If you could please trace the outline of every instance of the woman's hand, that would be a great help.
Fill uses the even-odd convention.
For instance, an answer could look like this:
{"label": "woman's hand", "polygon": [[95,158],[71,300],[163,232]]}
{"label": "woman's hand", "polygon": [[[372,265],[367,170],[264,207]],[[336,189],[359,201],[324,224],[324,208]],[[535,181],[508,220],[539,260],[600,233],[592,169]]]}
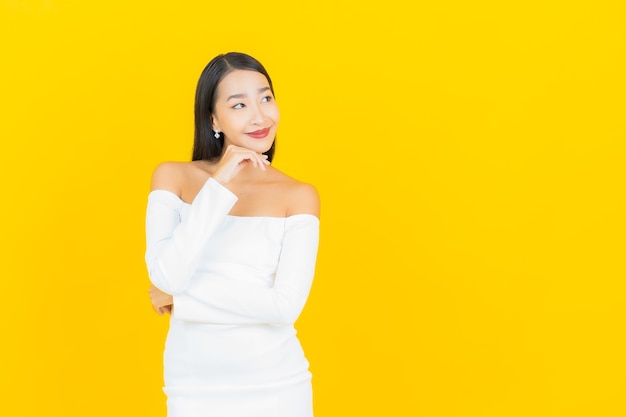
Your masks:
{"label": "woman's hand", "polygon": [[229,145],[226,149],[217,165],[212,177],[217,181],[223,185],[227,184],[230,180],[236,176],[245,166],[250,165],[265,171],[265,165],[270,165],[267,159],[267,155],[258,153],[249,149],[233,145]]}
{"label": "woman's hand", "polygon": [[173,303],[173,299],[172,295],[163,292],[153,285],[152,284],[148,290],[153,309],[159,314],[162,315],[166,313],[172,314]]}

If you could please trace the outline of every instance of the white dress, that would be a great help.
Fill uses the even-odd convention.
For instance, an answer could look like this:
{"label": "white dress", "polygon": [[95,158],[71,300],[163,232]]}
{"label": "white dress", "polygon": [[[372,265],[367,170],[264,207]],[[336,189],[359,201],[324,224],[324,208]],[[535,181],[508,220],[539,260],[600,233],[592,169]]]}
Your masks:
{"label": "white dress", "polygon": [[169,191],[155,190],[149,194],[146,223],[147,243],[146,258],[150,279],[155,286],[165,292],[173,295],[174,307],[164,352],[164,390],[167,396],[168,417],[312,417],[311,374],[293,325],[305,304],[313,280],[319,235],[319,219],[312,214],[298,214],[287,217],[240,217],[227,214],[238,199],[233,193],[213,179],[209,179],[190,205]]}

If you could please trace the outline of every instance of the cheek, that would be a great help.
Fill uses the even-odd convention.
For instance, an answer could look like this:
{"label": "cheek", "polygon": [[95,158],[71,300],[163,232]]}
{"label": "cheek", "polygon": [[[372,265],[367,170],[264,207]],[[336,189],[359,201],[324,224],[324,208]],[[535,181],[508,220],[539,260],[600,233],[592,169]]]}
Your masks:
{"label": "cheek", "polygon": [[270,114],[272,119],[276,122],[278,122],[280,119],[280,112],[278,108],[278,106],[274,106],[271,110]]}
{"label": "cheek", "polygon": [[237,114],[230,113],[232,114],[222,114],[220,118],[218,119],[221,125],[224,130],[228,130],[239,127],[243,124],[245,124],[245,120],[241,117],[241,113]]}

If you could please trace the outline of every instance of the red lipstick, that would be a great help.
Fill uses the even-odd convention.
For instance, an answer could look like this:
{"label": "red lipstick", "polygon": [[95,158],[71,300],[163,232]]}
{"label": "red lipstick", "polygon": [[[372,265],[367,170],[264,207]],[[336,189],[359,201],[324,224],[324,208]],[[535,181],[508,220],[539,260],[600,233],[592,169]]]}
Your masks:
{"label": "red lipstick", "polygon": [[255,131],[247,133],[246,134],[251,137],[256,139],[260,139],[264,138],[269,134],[270,128],[264,128],[266,129],[262,129]]}

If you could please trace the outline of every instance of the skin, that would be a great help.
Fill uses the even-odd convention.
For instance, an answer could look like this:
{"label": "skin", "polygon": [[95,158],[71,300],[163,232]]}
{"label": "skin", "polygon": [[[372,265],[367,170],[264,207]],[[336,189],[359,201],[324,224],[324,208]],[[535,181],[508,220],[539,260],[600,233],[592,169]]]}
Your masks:
{"label": "skin", "polygon": [[[320,205],[318,193],[313,186],[293,179],[270,165],[263,153],[270,149],[276,134],[280,116],[266,78],[258,72],[245,70],[235,70],[224,77],[217,88],[216,106],[212,118],[212,128],[224,134],[224,150],[218,161],[167,162],[160,164],[155,170],[152,177],[151,190],[161,189],[173,192],[185,202],[191,203],[210,176],[237,195],[238,200],[229,214],[235,216],[287,217],[296,214],[306,213],[319,217]],[[171,313],[173,306],[173,297],[151,285],[149,293],[153,308],[158,314]],[[247,134],[264,129],[269,129],[265,138],[254,138]]]}

